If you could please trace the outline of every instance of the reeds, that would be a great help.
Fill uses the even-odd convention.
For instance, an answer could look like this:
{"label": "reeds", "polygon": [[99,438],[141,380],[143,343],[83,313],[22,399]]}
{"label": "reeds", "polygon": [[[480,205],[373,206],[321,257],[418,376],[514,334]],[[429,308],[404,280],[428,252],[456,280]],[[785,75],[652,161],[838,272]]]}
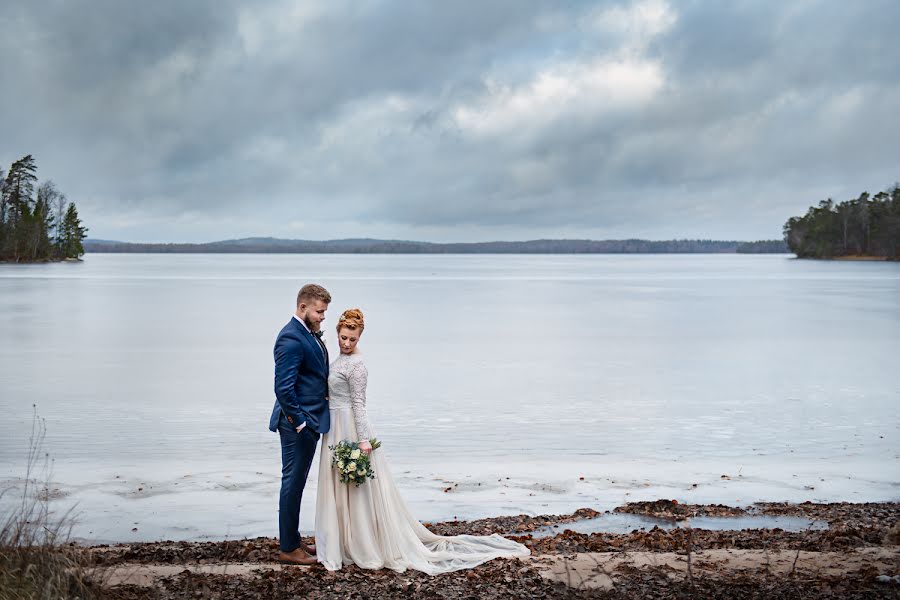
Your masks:
{"label": "reeds", "polygon": [[68,542],[74,520],[70,510],[58,516],[51,514],[49,507],[50,497],[49,488],[52,462],[43,448],[46,431],[45,421],[39,418],[35,406],[21,498],[8,503],[8,496],[13,490],[9,488],[0,491],[0,502],[8,506],[0,515],[0,600],[75,598],[99,598],[99,587],[91,580],[87,553]]}

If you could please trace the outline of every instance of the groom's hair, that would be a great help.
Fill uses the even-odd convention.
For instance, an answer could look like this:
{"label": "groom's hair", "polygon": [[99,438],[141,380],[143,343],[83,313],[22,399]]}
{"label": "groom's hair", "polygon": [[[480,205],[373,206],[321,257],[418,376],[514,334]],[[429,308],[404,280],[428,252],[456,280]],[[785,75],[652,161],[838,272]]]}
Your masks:
{"label": "groom's hair", "polygon": [[307,304],[314,300],[320,300],[330,305],[331,300],[331,296],[325,288],[316,284],[305,284],[300,290],[297,297],[297,307],[302,303]]}

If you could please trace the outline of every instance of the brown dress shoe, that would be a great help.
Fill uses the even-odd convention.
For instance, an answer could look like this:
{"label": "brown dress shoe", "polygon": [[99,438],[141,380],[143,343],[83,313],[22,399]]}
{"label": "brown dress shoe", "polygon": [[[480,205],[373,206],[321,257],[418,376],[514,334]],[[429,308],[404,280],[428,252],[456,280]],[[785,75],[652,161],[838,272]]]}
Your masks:
{"label": "brown dress shoe", "polygon": [[301,548],[297,548],[291,552],[287,553],[280,551],[278,555],[278,561],[285,564],[308,566],[317,564],[317,559],[313,556],[310,555]]}

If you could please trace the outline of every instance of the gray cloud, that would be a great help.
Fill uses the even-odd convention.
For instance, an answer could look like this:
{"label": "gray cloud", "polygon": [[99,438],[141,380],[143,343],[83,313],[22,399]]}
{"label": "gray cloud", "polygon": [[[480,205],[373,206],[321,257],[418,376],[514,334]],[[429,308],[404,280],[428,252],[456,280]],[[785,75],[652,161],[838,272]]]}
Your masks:
{"label": "gray cloud", "polygon": [[318,238],[361,236],[454,240],[548,237],[703,237],[748,239],[778,237],[783,220],[827,195],[841,199],[885,187],[899,177],[898,121],[900,56],[893,41],[900,26],[900,6],[889,0],[865,2],[622,2],[570,3],[502,1],[475,4],[374,2],[146,2],[24,2],[0,15],[0,51],[5,59],[0,98],[0,162],[7,164],[25,152],[36,155],[42,177],[51,177],[79,205],[93,236],[119,239],[196,241],[254,235]]}

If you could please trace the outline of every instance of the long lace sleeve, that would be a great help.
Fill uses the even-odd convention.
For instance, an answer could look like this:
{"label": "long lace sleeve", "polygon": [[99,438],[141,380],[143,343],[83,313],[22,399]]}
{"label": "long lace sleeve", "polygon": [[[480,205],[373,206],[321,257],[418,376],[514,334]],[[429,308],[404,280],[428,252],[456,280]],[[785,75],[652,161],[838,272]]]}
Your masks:
{"label": "long lace sleeve", "polygon": [[348,373],[348,377],[350,396],[350,400],[353,412],[359,441],[367,441],[369,438],[369,426],[366,409],[366,405],[367,369],[364,363],[358,360],[355,364],[351,365]]}

